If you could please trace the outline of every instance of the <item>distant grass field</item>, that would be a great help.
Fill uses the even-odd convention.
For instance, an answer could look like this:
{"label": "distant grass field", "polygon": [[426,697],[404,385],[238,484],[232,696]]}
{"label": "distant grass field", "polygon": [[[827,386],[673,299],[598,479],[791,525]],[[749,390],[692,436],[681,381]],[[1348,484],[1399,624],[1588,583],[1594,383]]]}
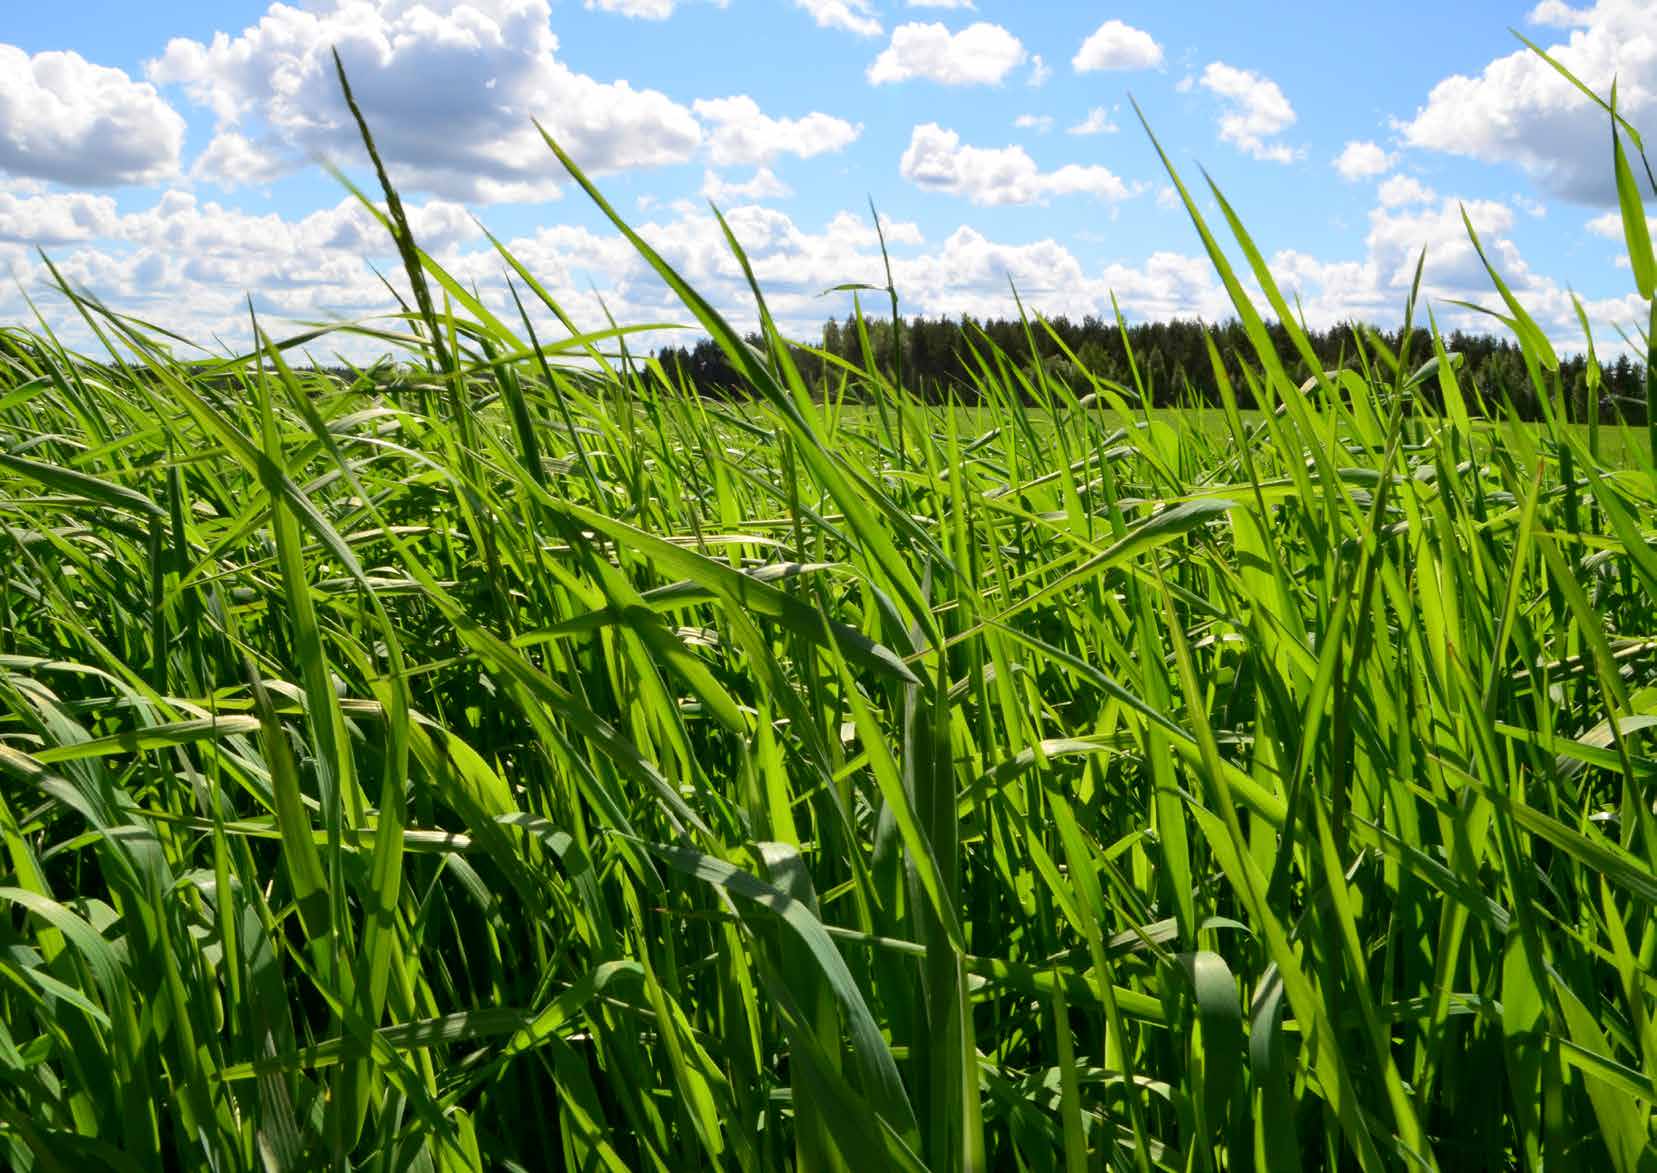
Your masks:
{"label": "distant grass field", "polygon": [[[1598,448],[1598,460],[1607,466],[1632,470],[1646,466],[1651,456],[1651,439],[1646,427],[1623,424],[1604,424],[1594,430],[1584,423],[1563,424],[1562,431],[1579,447],[1586,451],[1592,442]],[[1226,442],[1232,438],[1227,413],[1221,408],[1192,408],[1160,407],[1131,413],[1140,421],[1147,417],[1177,432],[1189,431],[1213,441]],[[939,422],[949,413],[959,413],[959,426],[970,432],[979,424],[994,425],[1000,409],[995,407],[917,405],[918,412],[936,428],[948,426]],[[1525,428],[1535,443],[1545,442],[1553,429],[1523,422],[1472,420],[1474,431],[1487,432],[1492,429]],[[858,405],[841,408],[841,418],[863,427],[878,427],[878,409]],[[1239,410],[1238,417],[1248,433],[1259,427],[1263,416],[1258,410]],[[1032,424],[1038,430],[1046,426],[1046,420],[1038,419]],[[1319,418],[1314,407],[1313,418]]]}
{"label": "distant grass field", "polygon": [[[0,1098],[0,1146],[13,1169],[1034,1170],[1651,1169],[1657,1161],[1657,793],[1657,465],[1647,433],[1481,422],[1432,332],[1412,331],[1398,354],[1357,336],[1375,376],[1290,377],[1241,294],[1252,343],[1217,412],[1144,415],[1126,388],[985,380],[972,411],[928,408],[874,371],[845,372],[857,409],[802,384],[774,328],[755,349],[634,237],[744,378],[753,402],[716,405],[620,357],[616,330],[537,346],[528,313],[499,317],[418,250],[388,197],[414,300],[395,337],[404,361],[340,379],[297,364],[304,339],[201,365],[177,361],[162,334],[64,287],[108,354],[74,354],[45,328],[0,332]],[[1552,351],[1515,301],[1509,307],[1544,405],[1561,402]],[[1632,270],[1649,298],[1657,269],[1631,228]],[[1295,322],[1263,265],[1249,266],[1279,319]],[[503,253],[537,311],[557,312],[528,272]],[[1237,276],[1187,200],[1222,277]]]}
{"label": "distant grass field", "polygon": [[[1647,464],[1651,458],[1650,437],[1645,427],[1605,424],[1597,430],[1598,457],[1604,464],[1616,467],[1639,468]],[[1188,429],[1216,438],[1229,438],[1229,428],[1225,412],[1219,409],[1158,408],[1152,410],[1151,417],[1177,429]],[[1587,424],[1573,423],[1565,426],[1564,431],[1576,445],[1586,450],[1590,442],[1590,430]],[[1245,411],[1239,413],[1245,427],[1258,427],[1261,417],[1259,412]],[[1525,424],[1500,422],[1475,426],[1488,428],[1526,427]],[[1533,433],[1540,442],[1551,434],[1551,429],[1531,427]]]}

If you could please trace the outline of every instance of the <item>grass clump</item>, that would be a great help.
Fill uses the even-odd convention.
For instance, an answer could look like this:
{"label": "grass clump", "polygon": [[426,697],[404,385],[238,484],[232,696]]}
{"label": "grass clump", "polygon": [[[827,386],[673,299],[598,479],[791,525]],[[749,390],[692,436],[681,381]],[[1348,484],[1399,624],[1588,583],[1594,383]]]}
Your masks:
{"label": "grass clump", "polygon": [[[15,1168],[1121,1169],[1652,1168],[1657,1075],[1657,843],[1650,730],[1657,721],[1657,453],[1610,460],[1558,410],[1524,425],[1458,375],[1430,321],[1394,349],[1359,333],[1345,371],[1289,371],[1195,203],[1186,201],[1253,346],[1214,365],[1225,426],[1147,411],[1141,386],[1053,383],[985,348],[972,413],[923,404],[870,365],[808,388],[762,308],[762,346],[751,346],[612,213],[742,375],[752,408],[705,403],[626,350],[623,329],[538,345],[528,312],[503,321],[418,250],[393,199],[385,213],[419,299],[388,340],[413,358],[339,377],[289,362],[316,334],[207,364],[175,360],[166,334],[63,287],[109,355],[72,354],[46,329],[0,335],[0,904],[0,1140]],[[1552,349],[1492,270],[1542,404],[1564,404]],[[1254,281],[1291,334],[1296,322],[1237,218],[1214,192]],[[1653,294],[1649,242],[1630,232],[1642,295]],[[523,297],[558,310],[504,249]]]}

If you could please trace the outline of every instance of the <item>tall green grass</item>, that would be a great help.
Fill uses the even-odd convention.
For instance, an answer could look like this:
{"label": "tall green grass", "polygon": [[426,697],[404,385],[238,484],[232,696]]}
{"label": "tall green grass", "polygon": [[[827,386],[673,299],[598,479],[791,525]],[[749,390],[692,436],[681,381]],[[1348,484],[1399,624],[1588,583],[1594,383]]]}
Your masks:
{"label": "tall green grass", "polygon": [[[753,404],[701,402],[628,346],[626,329],[537,340],[532,322],[561,310],[503,247],[519,310],[499,318],[418,248],[391,193],[381,214],[407,265],[416,304],[376,338],[404,356],[339,379],[295,361],[332,340],[318,331],[208,363],[176,359],[173,336],[62,285],[104,355],[74,354],[46,326],[0,333],[0,1143],[16,1169],[1198,1170],[1656,1168],[1657,757],[1657,452],[1612,461],[1568,419],[1549,342],[1490,271],[1550,418],[1518,425],[1490,389],[1464,384],[1416,296],[1400,351],[1358,334],[1347,370],[1285,369],[1260,316],[1297,321],[1230,205],[1213,193],[1243,266],[1234,268],[1185,188],[1186,206],[1254,344],[1235,387],[1215,352],[1225,427],[1146,412],[1143,386],[1055,383],[982,346],[972,413],[923,404],[868,365],[807,388],[767,313],[755,348],[627,227],[554,143],[548,145],[741,371]],[[1657,281],[1628,153],[1613,153],[1640,294]]]}

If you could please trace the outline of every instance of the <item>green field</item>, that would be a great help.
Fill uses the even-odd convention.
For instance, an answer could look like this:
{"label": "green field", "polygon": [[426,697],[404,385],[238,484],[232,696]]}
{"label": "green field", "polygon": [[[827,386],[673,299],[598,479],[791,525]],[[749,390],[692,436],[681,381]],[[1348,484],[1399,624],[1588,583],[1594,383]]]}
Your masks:
{"label": "green field", "polygon": [[[1652,442],[1646,427],[1606,424],[1592,430],[1586,423],[1565,423],[1560,429],[1578,447],[1587,451],[1591,445],[1601,465],[1633,471],[1649,463]],[[1210,442],[1228,446],[1232,441],[1232,427],[1225,410],[1204,408],[1151,408],[1147,418],[1176,431],[1189,431]],[[957,411],[963,418],[959,426],[968,430],[994,427],[998,419],[993,408],[981,416],[977,407],[956,407],[921,409],[932,428],[947,428],[942,415]],[[1540,443],[1553,433],[1522,421],[1491,422],[1483,419],[1474,422],[1475,431],[1487,434],[1493,429],[1518,429],[1526,431],[1532,443]],[[1261,427],[1263,412],[1239,409],[1238,416],[1247,433]],[[878,413],[871,407],[860,410],[874,418],[866,425],[855,413],[843,418],[858,419],[859,424],[878,427]],[[1038,430],[1046,425],[1040,415],[1031,422]],[[1136,413],[1136,424],[1144,422],[1145,413]],[[1316,405],[1310,405],[1315,419]],[[1337,414],[1335,427],[1341,426]]]}
{"label": "green field", "polygon": [[[625,330],[536,345],[529,315],[500,319],[415,248],[391,203],[416,302],[388,335],[403,360],[340,379],[299,361],[325,334],[203,364],[174,358],[174,339],[65,288],[103,354],[74,354],[44,328],[0,333],[0,978],[0,1144],[15,1169],[1142,1170],[1654,1168],[1657,1085],[1657,756],[1657,465],[1646,432],[1486,421],[1430,331],[1392,354],[1355,335],[1367,373],[1285,370],[1240,294],[1236,308],[1257,341],[1223,410],[1198,416],[1144,413],[1134,388],[985,376],[973,410],[923,405],[872,369],[807,388],[770,323],[756,349],[686,287],[684,303],[742,373],[751,402],[698,400],[625,352]],[[1543,404],[1562,403],[1552,349],[1515,302],[1510,307]],[[1631,234],[1633,273],[1648,297],[1657,267]],[[1261,265],[1270,314],[1294,322]]]}

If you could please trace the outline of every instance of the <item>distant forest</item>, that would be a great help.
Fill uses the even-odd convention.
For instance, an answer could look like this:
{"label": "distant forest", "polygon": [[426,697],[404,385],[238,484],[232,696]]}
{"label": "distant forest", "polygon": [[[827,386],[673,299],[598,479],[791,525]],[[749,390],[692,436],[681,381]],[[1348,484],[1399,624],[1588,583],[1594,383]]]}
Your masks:
{"label": "distant forest", "polygon": [[[1135,386],[1121,334],[1115,323],[1091,315],[1079,321],[1064,317],[1048,319],[1051,335],[1040,323],[1000,320],[910,318],[901,328],[901,361],[904,386],[931,401],[973,402],[980,361],[997,363],[985,339],[1028,375],[1038,360],[1048,375],[1080,388],[1087,383],[1053,335],[1094,375],[1130,387]],[[1237,355],[1253,355],[1240,321],[1208,327],[1192,319],[1130,324],[1126,332],[1140,376],[1156,407],[1220,403],[1202,333],[1210,329],[1231,373],[1241,403],[1247,405],[1251,396],[1239,375]],[[1480,391],[1495,412],[1505,392],[1524,417],[1537,415],[1537,405],[1519,347],[1505,338],[1457,331],[1445,336],[1446,350],[1463,355],[1459,381]],[[706,338],[689,347],[665,347],[656,354],[669,375],[711,397],[742,396],[741,381],[715,343]],[[1601,363],[1600,409],[1603,420],[1646,421],[1645,367],[1624,355]],[[1308,334],[1325,370],[1358,364],[1352,323]],[[861,366],[865,361],[857,324],[850,320],[828,320],[816,348]],[[1585,421],[1589,402],[1585,357],[1577,355],[1561,361],[1561,378],[1574,420]],[[893,355],[890,318],[865,318],[869,349],[883,374],[892,375]],[[803,348],[794,353],[805,379],[815,388],[839,382],[837,369]],[[1273,323],[1267,327],[1286,370],[1300,380],[1310,375],[1283,326]],[[1418,330],[1408,359],[1412,368],[1432,356],[1430,339]],[[1394,353],[1401,342],[1401,330],[1374,331]],[[1437,394],[1436,379],[1424,389],[1430,397]]]}

